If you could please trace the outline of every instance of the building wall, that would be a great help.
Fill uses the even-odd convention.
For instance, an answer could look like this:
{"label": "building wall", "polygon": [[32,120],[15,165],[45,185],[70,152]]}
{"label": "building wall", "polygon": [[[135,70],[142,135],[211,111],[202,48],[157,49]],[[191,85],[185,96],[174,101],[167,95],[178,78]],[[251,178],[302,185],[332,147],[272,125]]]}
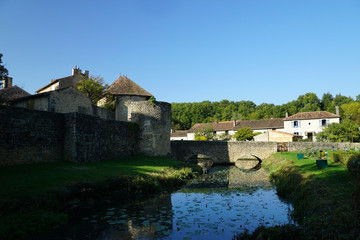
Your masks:
{"label": "building wall", "polygon": [[128,103],[128,113],[132,122],[138,123],[140,128],[139,145],[139,151],[146,155],[153,156],[170,156],[170,142],[171,120],[171,104],[164,102],[135,101],[134,101]]}
{"label": "building wall", "polygon": [[52,91],[57,90],[61,87],[59,87],[59,82],[57,82],[55,83],[50,86],[46,88],[45,88],[38,93],[42,93]]}
{"label": "building wall", "polygon": [[78,113],[69,113],[65,114],[33,110],[22,108],[3,106],[0,105],[0,165],[9,165],[40,162],[69,161],[100,161],[106,159],[110,159],[129,156],[138,151],[138,130],[132,123],[101,119],[95,116],[86,115]]}
{"label": "building wall", "polygon": [[133,103],[131,102],[144,101],[146,100],[146,97],[138,96],[117,96],[117,99],[115,111],[115,119],[119,121],[131,121],[131,111],[129,111],[129,106]]}
{"label": "building wall", "polygon": [[[300,121],[300,126],[296,128],[292,127],[292,122],[294,121],[284,121],[284,126],[285,132],[293,134],[297,132],[301,137],[302,135],[305,140],[307,137],[305,133],[309,132],[313,132],[317,133],[323,131],[324,127],[320,126],[319,121],[323,119],[309,119],[307,120],[298,120],[299,123]],[[338,118],[324,118],[324,120],[328,120],[329,124],[334,123],[340,123],[340,119]]]}
{"label": "building wall", "polygon": [[283,134],[278,132],[270,131],[268,132],[269,136],[269,141],[280,142],[292,142],[293,140],[293,136],[289,135],[285,133]]}
{"label": "building wall", "polygon": [[98,107],[92,104],[91,100],[79,91],[74,88],[70,87],[57,91],[53,91],[47,94],[36,95],[31,98],[25,98],[23,101],[12,104],[13,106],[26,108],[36,110],[63,113],[79,112],[79,113],[97,116],[100,116],[101,118],[115,120],[115,114],[103,109]]}
{"label": "building wall", "polygon": [[62,161],[64,141],[64,115],[62,114],[31,110],[23,108],[9,107],[0,105],[0,165],[8,165],[28,163]]}

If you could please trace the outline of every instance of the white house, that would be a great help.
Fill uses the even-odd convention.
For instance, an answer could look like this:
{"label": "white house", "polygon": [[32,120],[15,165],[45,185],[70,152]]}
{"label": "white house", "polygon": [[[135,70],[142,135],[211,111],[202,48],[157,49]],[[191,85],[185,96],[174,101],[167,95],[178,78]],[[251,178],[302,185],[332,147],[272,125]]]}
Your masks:
{"label": "white house", "polygon": [[199,130],[203,130],[207,127],[211,127],[214,131],[214,134],[218,136],[222,135],[226,135],[230,136],[234,135],[236,131],[243,127],[249,127],[255,132],[259,132],[263,133],[271,130],[278,131],[284,131],[283,118],[276,118],[272,119],[252,120],[235,121],[237,120],[231,121],[220,122],[210,123],[197,123],[191,128],[187,132],[187,140],[195,140],[195,132]]}
{"label": "white house", "polygon": [[320,132],[322,132],[325,127],[332,123],[340,123],[340,116],[338,113],[338,107],[337,109],[337,114],[330,113],[325,111],[309,112],[301,112],[293,115],[284,119],[284,131],[292,134],[301,136],[305,139],[309,139],[312,141],[316,141],[315,135]]}

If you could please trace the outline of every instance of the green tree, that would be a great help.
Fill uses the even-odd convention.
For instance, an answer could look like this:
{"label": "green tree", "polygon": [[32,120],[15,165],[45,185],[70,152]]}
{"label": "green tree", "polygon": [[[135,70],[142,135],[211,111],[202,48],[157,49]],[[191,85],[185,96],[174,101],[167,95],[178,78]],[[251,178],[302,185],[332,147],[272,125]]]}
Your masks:
{"label": "green tree", "polygon": [[318,141],[327,142],[358,142],[360,136],[359,125],[349,120],[346,120],[339,124],[337,123],[332,123],[327,126],[324,130],[316,135]]}
{"label": "green tree", "polygon": [[212,140],[214,136],[214,131],[213,127],[212,127],[208,125],[203,128],[196,131],[195,134],[195,140],[201,140],[205,141]]}
{"label": "green tree", "polygon": [[91,76],[88,78],[83,77],[85,76],[80,76],[81,80],[77,83],[79,84],[78,89],[80,91],[90,98],[93,103],[97,103],[103,96],[103,94],[105,90],[108,86],[104,81],[102,77],[98,76],[97,77]]}
{"label": "green tree", "polygon": [[334,105],[333,103],[334,99],[331,93],[327,92],[329,93],[324,93],[322,97],[321,104],[321,109],[324,111],[328,111],[332,112],[336,109],[334,109]]}
{"label": "green tree", "polygon": [[253,140],[254,136],[258,135],[260,133],[254,133],[252,129],[249,127],[242,127],[234,134],[234,138],[238,141],[244,141],[248,140],[249,141]]}
{"label": "green tree", "polygon": [[0,77],[7,77],[8,75],[8,70],[4,67],[6,66],[2,65],[2,60],[3,54],[0,53]]}
{"label": "green tree", "polygon": [[352,103],[348,103],[341,105],[342,115],[344,119],[348,119],[357,123],[358,124],[360,124],[360,102],[350,102]]}

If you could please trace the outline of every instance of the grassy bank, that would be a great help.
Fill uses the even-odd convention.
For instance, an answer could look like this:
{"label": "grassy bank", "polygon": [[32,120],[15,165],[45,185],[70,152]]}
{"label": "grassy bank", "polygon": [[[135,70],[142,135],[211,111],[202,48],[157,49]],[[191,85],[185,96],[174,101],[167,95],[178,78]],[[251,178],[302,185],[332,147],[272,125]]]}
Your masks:
{"label": "grassy bank", "polygon": [[260,227],[253,235],[244,234],[237,239],[358,239],[360,235],[360,196],[359,181],[350,173],[345,165],[335,163],[328,158],[329,168],[319,170],[316,165],[315,158],[309,158],[300,160],[296,159],[296,153],[278,153],[269,158],[264,161],[264,165],[270,172],[270,179],[276,186],[278,195],[284,198],[293,204],[294,208],[293,217],[297,222],[298,226],[289,225],[280,227],[268,228]]}
{"label": "grassy bank", "polygon": [[114,198],[125,201],[135,196],[159,192],[176,188],[185,183],[187,179],[194,177],[200,169],[195,166],[186,165],[182,162],[171,159],[165,159],[139,156],[135,157],[99,162],[77,163],[67,162],[45,163],[26,165],[0,167],[0,179],[3,184],[0,185],[0,239],[16,239],[23,238],[43,230],[56,227],[67,221],[68,213],[72,212],[78,208],[95,206],[96,203]]}

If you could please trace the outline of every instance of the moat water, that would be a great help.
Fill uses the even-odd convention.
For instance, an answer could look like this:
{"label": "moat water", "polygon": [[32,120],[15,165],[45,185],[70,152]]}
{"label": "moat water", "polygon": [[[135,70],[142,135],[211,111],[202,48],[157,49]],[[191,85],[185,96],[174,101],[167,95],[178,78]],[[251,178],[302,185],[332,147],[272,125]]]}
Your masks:
{"label": "moat water", "polygon": [[275,188],[268,182],[267,172],[262,169],[252,172],[245,172],[233,166],[220,167],[216,166],[210,169],[208,174],[200,177],[178,191],[170,194],[166,193],[144,200],[135,201],[126,205],[113,205],[81,217],[61,231],[59,235],[52,239],[99,239],[103,240],[136,239],[230,239],[236,234],[247,230],[251,232],[259,226],[271,226],[292,223],[290,215],[293,207],[277,197]]}

